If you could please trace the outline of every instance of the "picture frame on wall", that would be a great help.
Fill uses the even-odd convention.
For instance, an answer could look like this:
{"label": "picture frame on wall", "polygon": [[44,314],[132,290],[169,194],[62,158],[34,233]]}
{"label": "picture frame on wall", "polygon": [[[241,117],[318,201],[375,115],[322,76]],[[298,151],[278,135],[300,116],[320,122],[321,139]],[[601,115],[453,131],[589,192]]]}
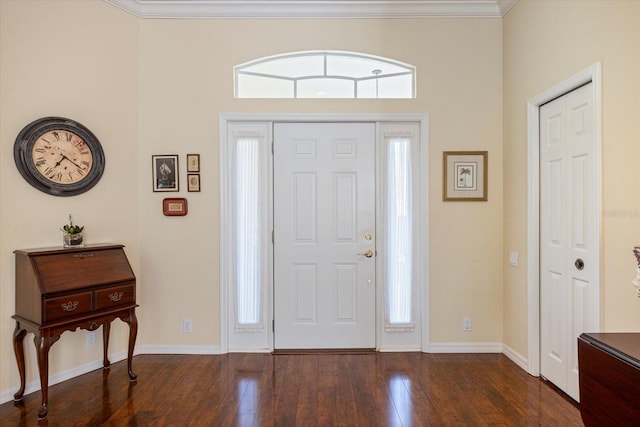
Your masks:
{"label": "picture frame on wall", "polygon": [[447,151],[443,153],[443,201],[488,201],[488,151]]}
{"label": "picture frame on wall", "polygon": [[187,174],[188,193],[189,192],[200,192],[200,175],[198,174]]}
{"label": "picture frame on wall", "polygon": [[166,216],[184,216],[188,214],[188,209],[187,200],[184,198],[164,198],[163,201],[163,214]]}
{"label": "picture frame on wall", "polygon": [[153,192],[175,192],[179,191],[179,174],[178,155],[153,155],[152,158],[153,184]]}
{"label": "picture frame on wall", "polygon": [[198,154],[188,154],[186,155],[187,159],[187,173],[196,173],[200,172],[200,155]]}

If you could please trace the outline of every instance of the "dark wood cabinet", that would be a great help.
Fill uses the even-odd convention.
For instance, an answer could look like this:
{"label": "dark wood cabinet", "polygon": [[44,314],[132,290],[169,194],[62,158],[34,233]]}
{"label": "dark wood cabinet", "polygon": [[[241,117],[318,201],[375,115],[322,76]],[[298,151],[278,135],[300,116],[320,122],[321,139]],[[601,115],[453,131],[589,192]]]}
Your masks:
{"label": "dark wood cabinet", "polygon": [[103,326],[103,367],[109,367],[108,345],[111,322],[118,318],[129,324],[128,365],[129,378],[133,381],[138,377],[132,370],[132,358],[137,334],[136,303],[136,279],[125,254],[123,245],[91,245],[81,248],[59,248],[15,250],[16,273],[15,284],[16,289],[15,312],[16,327],[12,338],[21,381],[20,390],[13,396],[16,401],[22,400],[25,388],[25,366],[23,341],[28,332],[34,334],[42,396],[42,403],[37,416],[42,419],[48,415],[48,355],[51,345],[57,341],[63,332],[80,329],[93,330]]}
{"label": "dark wood cabinet", "polygon": [[623,426],[640,425],[640,356],[640,333],[584,333],[578,339],[580,406],[582,419],[586,426]]}

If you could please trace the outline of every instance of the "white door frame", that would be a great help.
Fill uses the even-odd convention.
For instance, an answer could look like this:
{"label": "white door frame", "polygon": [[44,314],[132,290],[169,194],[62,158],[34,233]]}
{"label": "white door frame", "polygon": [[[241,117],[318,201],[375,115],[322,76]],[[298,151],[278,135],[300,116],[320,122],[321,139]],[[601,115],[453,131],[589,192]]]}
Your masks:
{"label": "white door frame", "polygon": [[[601,284],[601,258],[600,254],[601,240],[601,99],[601,64],[597,63],[582,71],[538,95],[528,100],[527,106],[528,112],[528,169],[527,262],[528,268],[527,275],[528,325],[527,329],[528,355],[527,369],[529,374],[536,376],[540,376],[540,259],[539,255],[540,247],[539,237],[540,233],[540,192],[539,181],[540,177],[539,134],[540,119],[539,114],[539,107],[544,104],[589,82],[593,82],[593,129],[595,141],[595,181],[597,190],[595,196],[596,205],[598,210],[595,222],[595,250],[597,262],[596,267],[596,276]],[[600,309],[595,313],[590,313],[594,318],[594,323],[601,326],[600,288],[597,292],[596,304]]]}
{"label": "white door frame", "polygon": [[[418,123],[420,132],[419,141],[421,147],[419,160],[420,166],[420,175],[418,179],[424,190],[419,192],[421,198],[415,202],[419,204],[419,210],[422,220],[419,224],[419,228],[415,233],[420,243],[416,255],[417,259],[423,260],[418,265],[416,279],[422,286],[418,291],[419,298],[421,331],[419,350],[427,353],[430,345],[429,322],[429,251],[428,214],[429,210],[428,177],[428,116],[423,114],[268,114],[219,113],[219,150],[227,140],[227,129],[230,122],[262,123],[267,122],[331,122]],[[228,304],[230,296],[228,273],[226,269],[224,248],[230,244],[221,237],[220,242],[220,318],[220,353],[229,353],[229,337]],[[383,332],[379,326],[384,316],[384,311],[377,297],[376,318],[376,345],[378,350],[385,351],[391,351],[395,350],[392,343],[385,347],[381,340],[381,336]],[[229,202],[220,198],[221,225],[224,220],[223,205]],[[269,307],[270,312],[265,314],[267,319],[273,319],[273,303]],[[268,350],[273,351],[273,337],[271,331],[270,346]],[[224,194],[222,186],[224,180],[220,177],[220,193]],[[375,292],[379,295],[381,287]],[[254,351],[264,351],[264,349],[257,349]],[[268,296],[273,299],[273,294]]]}

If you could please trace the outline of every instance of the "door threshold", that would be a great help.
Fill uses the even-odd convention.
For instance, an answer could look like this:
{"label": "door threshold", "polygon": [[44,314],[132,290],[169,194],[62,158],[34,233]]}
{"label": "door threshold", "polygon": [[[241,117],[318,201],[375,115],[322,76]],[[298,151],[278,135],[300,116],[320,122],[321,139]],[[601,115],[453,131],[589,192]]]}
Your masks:
{"label": "door threshold", "polygon": [[336,348],[334,349],[276,349],[271,353],[274,355],[324,355],[355,354],[376,354],[376,348]]}

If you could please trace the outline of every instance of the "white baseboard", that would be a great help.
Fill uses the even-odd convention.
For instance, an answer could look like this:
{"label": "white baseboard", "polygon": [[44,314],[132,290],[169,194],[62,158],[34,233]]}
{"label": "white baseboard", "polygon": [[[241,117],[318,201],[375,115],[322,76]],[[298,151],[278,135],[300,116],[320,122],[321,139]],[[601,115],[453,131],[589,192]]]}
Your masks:
{"label": "white baseboard", "polygon": [[446,342],[444,343],[430,343],[426,351],[429,353],[503,353],[503,344],[499,343],[470,343]]}
{"label": "white baseboard", "polygon": [[508,346],[503,344],[503,349],[502,353],[515,363],[517,365],[525,371],[528,372],[528,359],[518,353],[514,350]]}
{"label": "white baseboard", "polygon": [[150,345],[142,345],[140,346],[136,346],[135,354],[183,354],[206,355],[217,355],[222,354],[220,347],[216,346],[172,346]]}
{"label": "white baseboard", "polygon": [[421,348],[420,347],[412,346],[395,346],[391,347],[382,347],[377,350],[380,352],[420,352]]}

